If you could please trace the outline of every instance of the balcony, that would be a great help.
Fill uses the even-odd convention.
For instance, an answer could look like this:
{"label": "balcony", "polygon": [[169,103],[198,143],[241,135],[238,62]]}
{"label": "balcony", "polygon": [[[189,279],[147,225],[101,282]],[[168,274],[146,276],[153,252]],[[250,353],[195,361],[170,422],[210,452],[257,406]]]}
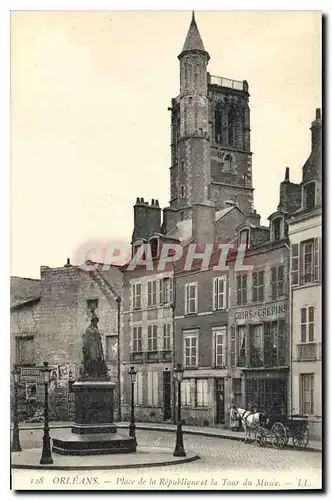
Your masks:
{"label": "balcony", "polygon": [[317,350],[317,343],[307,343],[303,344],[298,344],[297,347],[297,360],[300,361],[314,361],[317,359],[321,359],[321,344],[319,344],[320,348],[318,353]]}
{"label": "balcony", "polygon": [[209,84],[216,85],[242,91],[245,90],[244,87],[244,83],[243,81],[239,81],[226,78],[212,75],[210,75],[210,80]]}
{"label": "balcony", "polygon": [[130,355],[130,362],[150,363],[163,362],[171,362],[172,360],[172,351],[170,350],[163,350],[161,351],[153,351],[131,352]]}

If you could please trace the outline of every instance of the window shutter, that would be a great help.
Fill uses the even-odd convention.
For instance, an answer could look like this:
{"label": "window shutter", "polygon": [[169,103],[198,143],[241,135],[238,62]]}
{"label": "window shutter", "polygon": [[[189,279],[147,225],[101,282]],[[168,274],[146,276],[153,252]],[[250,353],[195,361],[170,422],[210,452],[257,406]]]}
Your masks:
{"label": "window shutter", "polygon": [[169,300],[170,304],[173,304],[173,277],[170,277],[169,280]]}
{"label": "window shutter", "polygon": [[188,314],[188,285],[185,285],[185,314]]}
{"label": "window shutter", "polygon": [[315,238],[314,241],[314,280],[319,282],[320,278],[320,238]]}
{"label": "window shutter", "polygon": [[153,372],[153,405],[157,406],[159,402],[159,398],[158,389],[159,391],[158,382],[158,372]]}
{"label": "window shutter", "polygon": [[[224,277],[223,277],[218,280],[220,289],[218,289],[218,308],[224,309],[225,307],[225,281]],[[219,297],[221,294],[221,305],[219,302]]]}
{"label": "window shutter", "polygon": [[299,271],[300,267],[299,250],[299,244],[293,244],[291,248],[291,252],[292,256],[291,263],[292,261],[291,267],[292,285],[298,285],[299,283]]}
{"label": "window shutter", "polygon": [[197,313],[198,311],[198,284],[196,284],[195,286],[194,284],[195,294],[195,311],[193,312]]}
{"label": "window shutter", "polygon": [[217,306],[217,295],[218,283],[218,278],[214,278],[213,281],[213,310],[216,310]]}
{"label": "window shutter", "polygon": [[152,372],[148,372],[148,393],[148,405],[151,406],[152,406],[153,402],[153,374]]}

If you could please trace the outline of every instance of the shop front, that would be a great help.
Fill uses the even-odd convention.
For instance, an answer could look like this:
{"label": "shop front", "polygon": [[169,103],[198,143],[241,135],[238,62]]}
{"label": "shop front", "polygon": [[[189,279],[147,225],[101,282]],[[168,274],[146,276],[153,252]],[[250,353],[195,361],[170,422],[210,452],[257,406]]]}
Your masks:
{"label": "shop front", "polygon": [[241,402],[247,407],[251,405],[269,413],[287,413],[287,401],[289,360],[288,301],[283,300],[271,303],[265,303],[259,306],[243,307],[234,310],[231,325],[231,358],[233,386],[237,385],[238,370],[241,369],[242,384],[238,386],[242,388]]}

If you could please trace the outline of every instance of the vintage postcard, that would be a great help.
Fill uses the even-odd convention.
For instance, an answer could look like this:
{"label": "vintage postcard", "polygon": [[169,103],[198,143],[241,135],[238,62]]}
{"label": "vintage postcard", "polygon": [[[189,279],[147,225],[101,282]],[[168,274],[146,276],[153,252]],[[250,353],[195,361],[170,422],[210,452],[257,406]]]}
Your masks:
{"label": "vintage postcard", "polygon": [[322,12],[315,11],[42,11],[11,11],[11,383],[11,485],[13,490],[240,490],[322,490],[322,197]]}

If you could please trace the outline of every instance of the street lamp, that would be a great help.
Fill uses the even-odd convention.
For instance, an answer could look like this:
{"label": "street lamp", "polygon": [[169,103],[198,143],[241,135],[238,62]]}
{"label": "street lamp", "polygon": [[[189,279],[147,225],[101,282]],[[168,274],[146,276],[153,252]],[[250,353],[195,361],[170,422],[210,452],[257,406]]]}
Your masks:
{"label": "street lamp", "polygon": [[187,456],[186,455],[183,444],[183,434],[182,430],[181,411],[181,383],[183,378],[183,374],[184,370],[179,363],[175,369],[174,367],[174,378],[177,382],[178,388],[178,415],[177,420],[176,443],[175,450],[172,456],[181,457]]}
{"label": "street lamp", "polygon": [[44,419],[44,425],[43,446],[42,455],[40,460],[40,464],[53,464],[53,461],[51,451],[49,430],[48,415],[48,390],[50,378],[51,370],[48,365],[48,362],[44,362],[41,371],[43,375],[44,380],[45,394]]}
{"label": "street lamp", "polygon": [[136,381],[136,372],[134,367],[132,366],[130,369],[129,374],[131,378],[131,417],[129,429],[129,436],[134,438],[135,439],[135,443],[137,444],[136,439],[136,433],[134,409],[134,385]]}
{"label": "street lamp", "polygon": [[16,365],[15,364],[12,373],[14,381],[14,424],[13,428],[12,451],[14,452],[18,452],[22,451],[19,438],[18,412],[18,385],[20,378],[20,368]]}

